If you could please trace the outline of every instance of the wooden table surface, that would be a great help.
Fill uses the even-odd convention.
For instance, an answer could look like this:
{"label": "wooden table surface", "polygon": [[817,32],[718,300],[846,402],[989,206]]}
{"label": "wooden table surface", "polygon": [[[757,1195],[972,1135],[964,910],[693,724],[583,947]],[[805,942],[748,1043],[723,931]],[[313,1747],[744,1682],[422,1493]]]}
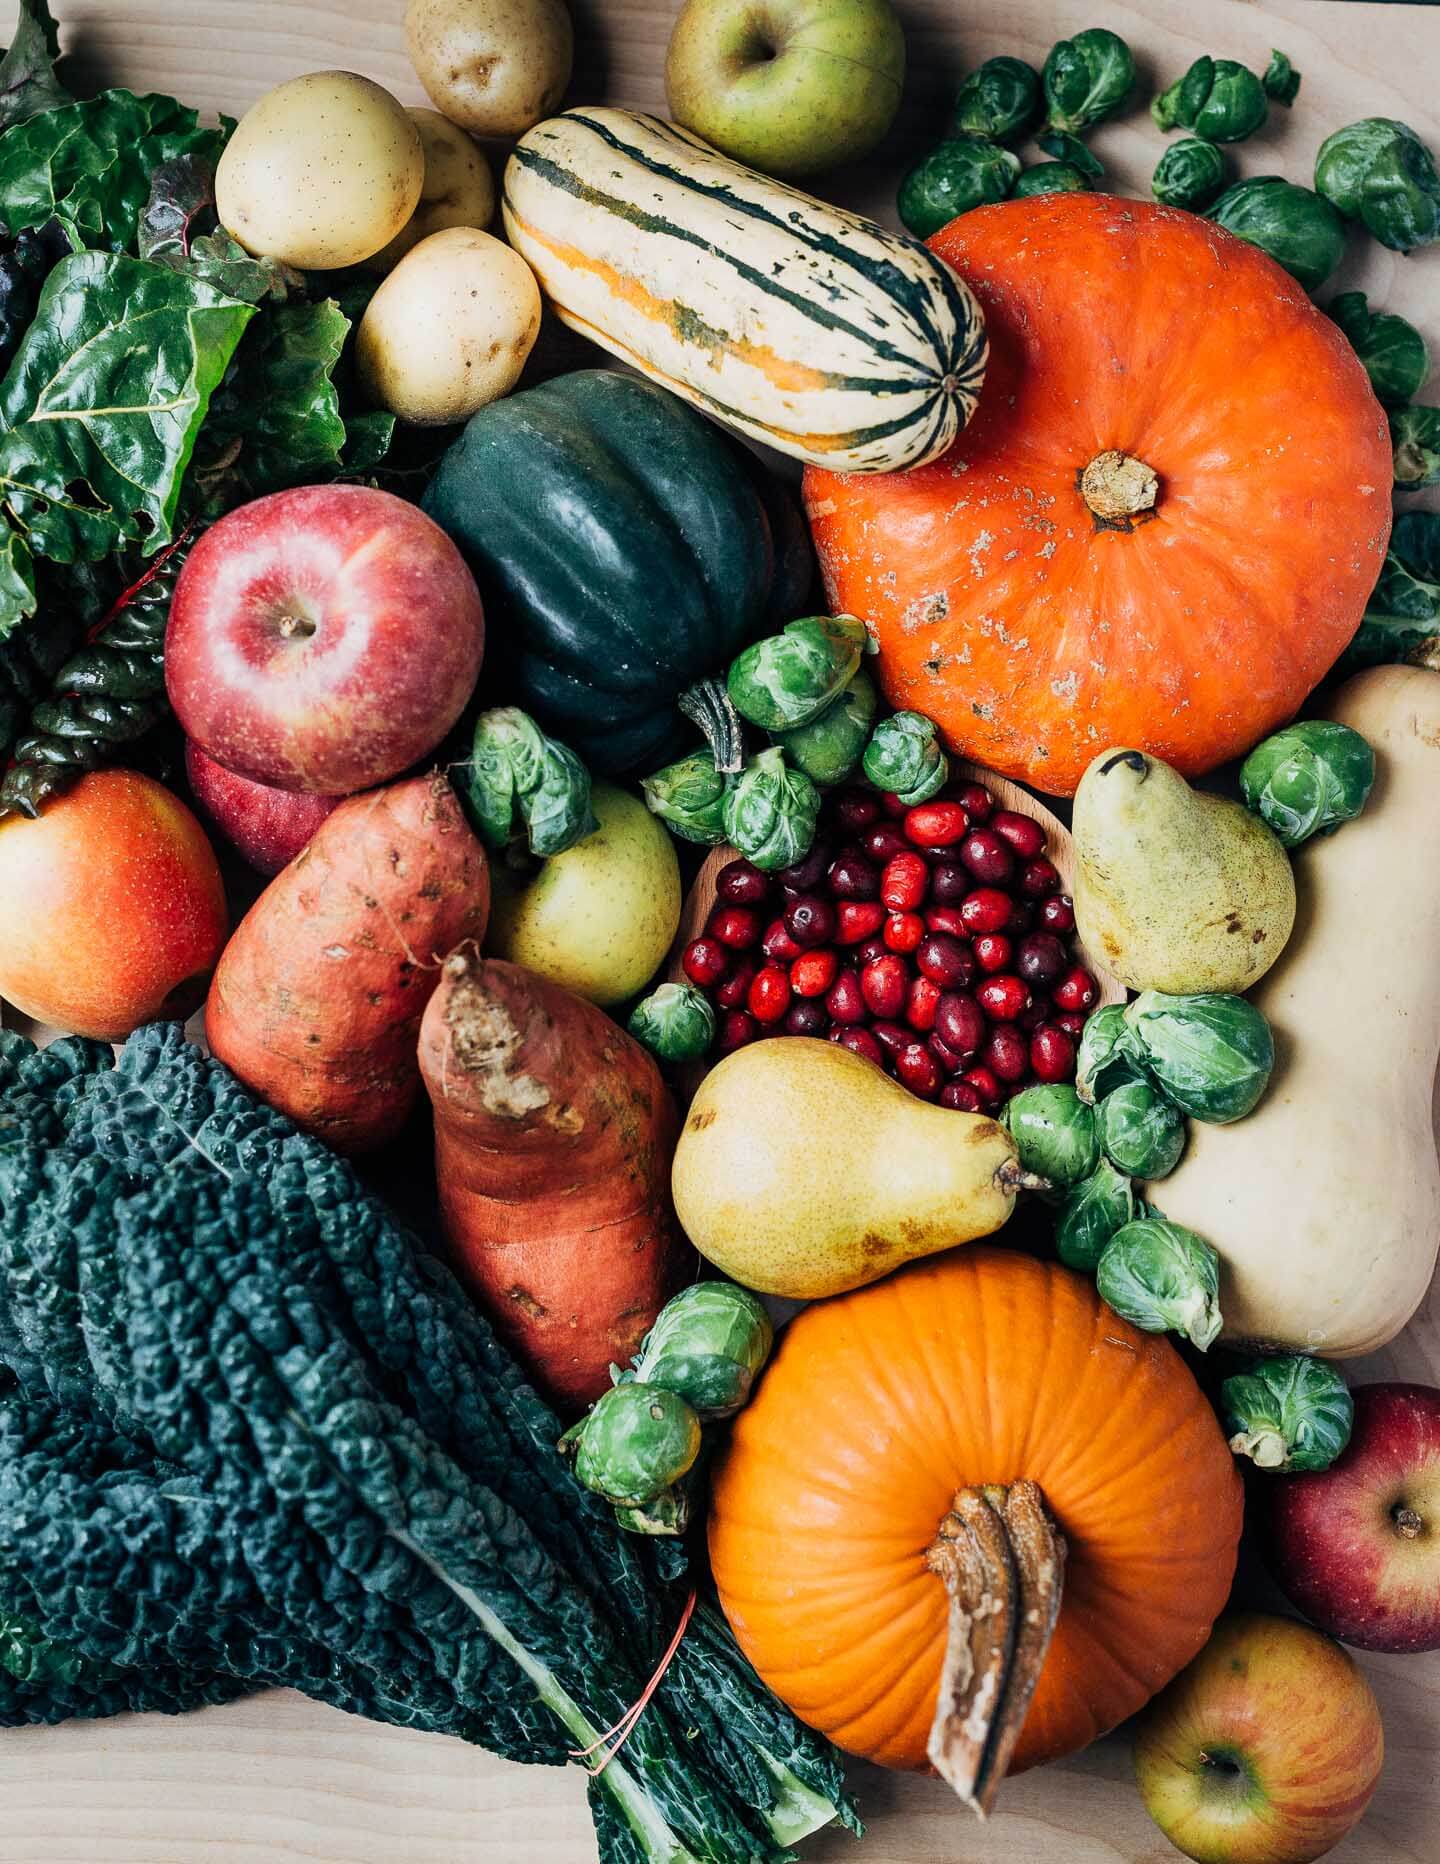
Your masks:
{"label": "wooden table surface", "polygon": [[[283,1693],[177,1720],[132,1717],[0,1737],[0,1864],[586,1864],[595,1857],[579,1774],[520,1768],[448,1740],[376,1727]],[[1305,75],[1298,103],[1238,152],[1244,173],[1282,172],[1307,182],[1314,149],[1327,131],[1364,114],[1400,115],[1439,149],[1440,8],[1343,0],[1132,0],[900,0],[912,66],[901,124],[867,171],[830,178],[822,191],[891,219],[895,178],[907,159],[940,131],[947,95],[961,71],[995,52],[1014,51],[1039,64],[1052,41],[1089,24],[1106,23],[1130,39],[1148,89],[1173,78],[1201,51],[1262,65],[1275,42]],[[425,101],[403,54],[400,0],[53,0],[85,75],[173,93],[194,104],[240,112],[268,85],[307,69],[341,66],[367,72],[409,102]],[[937,1783],[857,1769],[856,1784],[870,1831],[860,1852],[845,1834],[811,1840],[804,1853],[815,1864],[939,1864],[1163,1864],[1177,1856],[1149,1821],[1132,1786],[1123,1735],[1068,1763],[1010,1782],[988,1828],[978,1828]],[[1386,1772],[1368,1819],[1334,1854],[1337,1864],[1437,1864],[1440,1849],[1440,1654],[1416,1658],[1363,1658],[1385,1712]],[[579,66],[572,97],[664,109],[659,73],[676,0],[571,0],[579,25]],[[1357,238],[1339,285],[1363,284],[1376,304],[1410,314],[1440,352],[1440,248],[1405,261]],[[1387,1352],[1346,1367],[1353,1379],[1398,1375],[1440,1384],[1440,1310],[1434,1293],[1424,1312]],[[1098,132],[1094,145],[1122,191],[1142,192],[1162,141],[1142,112]],[[0,0],[0,44],[7,38],[14,6]]]}

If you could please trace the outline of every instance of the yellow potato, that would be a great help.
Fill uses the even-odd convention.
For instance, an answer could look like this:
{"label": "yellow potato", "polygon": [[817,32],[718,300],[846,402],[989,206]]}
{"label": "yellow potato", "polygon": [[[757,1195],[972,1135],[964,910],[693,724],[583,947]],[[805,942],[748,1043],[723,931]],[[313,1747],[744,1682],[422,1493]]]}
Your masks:
{"label": "yellow potato", "polygon": [[420,199],[426,166],[419,130],[396,99],[372,80],[346,71],[315,72],[283,83],[265,95],[244,115],[221,157],[216,174],[216,208],[222,225],[247,251],[305,269],[335,269],[362,262],[387,245],[408,222]]}
{"label": "yellow potato", "polygon": [[419,206],[399,235],[366,263],[369,270],[388,273],[421,239],[452,227],[485,228],[493,217],[495,205],[494,183],[484,153],[465,132],[433,109],[413,108],[407,112],[417,127],[424,151],[425,171]]}
{"label": "yellow potato", "polygon": [[432,102],[449,119],[476,134],[493,137],[516,137],[556,110],[569,80],[573,55],[573,30],[562,0],[409,0],[405,17],[406,41],[415,70]]}
{"label": "yellow potato", "polygon": [[514,386],[538,332],[541,312],[539,288],[526,262],[507,244],[477,229],[458,227],[430,235],[402,259],[372,297],[357,334],[355,358],[361,386],[373,401],[413,425],[436,425],[461,421]]}

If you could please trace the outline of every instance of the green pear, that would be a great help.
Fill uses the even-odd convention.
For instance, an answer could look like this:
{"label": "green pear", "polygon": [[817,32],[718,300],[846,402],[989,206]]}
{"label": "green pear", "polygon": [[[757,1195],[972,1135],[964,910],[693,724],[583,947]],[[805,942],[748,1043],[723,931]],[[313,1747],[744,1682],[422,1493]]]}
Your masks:
{"label": "green pear", "polygon": [[1091,958],[1132,989],[1170,993],[1244,992],[1275,963],[1291,934],[1296,904],[1294,880],[1287,853],[1269,828],[1240,804],[1190,787],[1183,777],[1160,759],[1135,750],[1112,747],[1091,762],[1075,794],[1072,831],[1076,860],[1074,899],[1077,930]]}

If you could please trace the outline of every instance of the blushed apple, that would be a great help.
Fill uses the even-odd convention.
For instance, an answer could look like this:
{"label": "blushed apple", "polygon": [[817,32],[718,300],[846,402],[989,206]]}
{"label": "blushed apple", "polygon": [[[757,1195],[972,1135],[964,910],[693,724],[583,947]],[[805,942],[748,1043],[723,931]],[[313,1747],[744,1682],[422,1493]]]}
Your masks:
{"label": "blushed apple", "polygon": [[1331,1850],[1362,1817],[1376,1788],[1383,1759],[1383,1732],[1374,1693],[1348,1652],[1312,1627],[1263,1613],[1223,1616],[1201,1654],[1151,1703],[1137,1730],[1135,1765],[1138,1786],[1149,1813],[1171,1843],[1199,1864],[1305,1864]]}
{"label": "blushed apple", "polygon": [[233,772],[276,787],[334,796],[374,787],[418,762],[444,738],[474,690],[484,648],[484,614],[475,581],[451,539],[420,509],[386,492],[359,486],[326,486],[279,492],[232,511],[203,535],[190,553],[173,598],[165,645],[167,691],[181,726],[206,754]]}
{"label": "blushed apple", "polygon": [[186,773],[196,802],[203,813],[251,867],[270,877],[279,872],[304,848],[341,798],[278,788],[232,772],[209,757],[191,740],[185,744]]}
{"label": "blushed apple", "polygon": [[688,0],[676,21],[666,56],[666,89],[671,113],[679,123],[743,164],[777,176],[804,176],[864,157],[882,139],[898,109],[906,66],[903,30],[889,0]]}
{"label": "blushed apple", "polygon": [[1326,1631],[1359,1648],[1390,1653],[1440,1650],[1440,1390],[1415,1384],[1379,1383],[1353,1389],[1354,1419],[1350,1442],[1336,1461],[1323,1472],[1286,1478],[1270,1486],[1269,1553],[1276,1580],[1298,1608]]}

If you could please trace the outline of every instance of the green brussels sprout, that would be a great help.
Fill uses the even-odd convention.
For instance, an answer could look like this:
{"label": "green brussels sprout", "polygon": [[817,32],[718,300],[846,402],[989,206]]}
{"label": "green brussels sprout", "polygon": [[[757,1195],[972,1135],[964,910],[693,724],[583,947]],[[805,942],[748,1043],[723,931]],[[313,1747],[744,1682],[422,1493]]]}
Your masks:
{"label": "green brussels sprout", "polygon": [[1246,759],[1240,771],[1240,785],[1245,804],[1258,814],[1286,848],[1294,848],[1315,835],[1327,834],[1361,814],[1375,780],[1375,754],[1365,739],[1348,726],[1327,720],[1309,720],[1292,725],[1264,740]]}
{"label": "green brussels sprout", "polygon": [[728,696],[741,716],[767,731],[782,731],[808,723],[828,708],[841,694],[859,666],[869,639],[862,623],[853,616],[808,616],[788,623],[781,633],[764,638],[743,650],[730,665],[727,681]]}
{"label": "green brussels sprout", "polygon": [[727,792],[723,805],[724,836],[755,865],[768,873],[803,859],[813,842],[820,806],[820,795],[807,775],[788,766],[779,747],[770,747],[751,759]]}
{"label": "green brussels sprout", "polygon": [[1094,1111],[1080,1100],[1074,1088],[1063,1083],[1032,1086],[1011,1097],[1001,1121],[1014,1138],[1022,1168],[1048,1179],[1055,1187],[1070,1187],[1088,1177],[1098,1166],[1099,1152]]}
{"label": "green brussels sprout", "polygon": [[615,1506],[614,1520],[622,1530],[652,1538],[670,1538],[682,1536],[687,1530],[691,1515],[693,1479],[689,1477],[671,1486],[650,1502],[634,1506]]}
{"label": "green brussels sprout", "polygon": [[910,169],[901,183],[896,203],[903,226],[920,239],[928,238],[958,216],[981,205],[1006,199],[1022,167],[1018,157],[995,141],[976,138],[959,138],[941,142]]}
{"label": "green brussels sprout", "polygon": [[1413,405],[1390,412],[1388,417],[1393,448],[1395,487],[1404,491],[1416,491],[1440,483],[1440,407]]}
{"label": "green brussels sprout", "polygon": [[1267,97],[1287,107],[1293,105],[1301,84],[1301,74],[1296,70],[1287,55],[1272,47],[1270,59],[1261,81]]}
{"label": "green brussels sprout", "polygon": [[1152,176],[1151,187],[1154,198],[1161,203],[1198,212],[1209,206],[1226,187],[1227,163],[1222,150],[1212,141],[1187,136],[1165,148]]}
{"label": "green brussels sprout", "polygon": [[1041,78],[1027,62],[1009,56],[998,56],[987,60],[961,83],[953,109],[951,136],[1007,143],[1022,140],[1037,119],[1041,105]]}
{"label": "green brussels sprout", "polygon": [[1091,186],[1090,178],[1073,165],[1063,161],[1050,161],[1033,165],[1023,171],[1012,191],[1012,198],[1027,198],[1056,193],[1087,191]]}
{"label": "green brussels sprout", "polygon": [[1076,171],[1091,183],[1097,182],[1105,176],[1103,166],[1083,141],[1071,133],[1056,129],[1043,129],[1036,137],[1037,145],[1057,162]]}
{"label": "green brussels sprout", "polygon": [[774,1336],[770,1316],[757,1295],[729,1281],[718,1280],[691,1284],[664,1307],[644,1339],[633,1362],[637,1379],[682,1396],[703,1422],[731,1417],[748,1401],[754,1382],[769,1356]]}
{"label": "green brussels sprout", "polygon": [[1327,314],[1338,324],[1364,365],[1377,398],[1388,407],[1403,405],[1419,393],[1428,378],[1430,366],[1428,348],[1422,334],[1404,318],[1394,313],[1369,311],[1365,292],[1352,291],[1339,294],[1327,308]]}
{"label": "green brussels sprout", "polygon": [[697,751],[641,780],[641,789],[646,806],[666,823],[677,837],[713,847],[724,842],[723,803],[734,780],[717,770],[713,755],[708,749]]}
{"label": "green brussels sprout", "polygon": [[457,790],[483,842],[493,850],[503,849],[523,834],[533,855],[541,858],[561,853],[600,827],[591,807],[591,778],[571,749],[546,735],[526,712],[512,706],[484,711],[476,721],[470,756],[458,773]]}
{"label": "green brussels sprout", "polygon": [[1145,1072],[1130,1050],[1124,1004],[1111,1004],[1095,1010],[1085,1022],[1077,1054],[1076,1088],[1081,1099],[1092,1106],[1123,1084],[1146,1080]]}
{"label": "green brussels sprout", "polygon": [[1259,1359],[1221,1383],[1221,1396],[1230,1448],[1235,1454],[1249,1456],[1260,1469],[1285,1473],[1317,1472],[1328,1468],[1345,1448],[1351,1435],[1354,1411],[1352,1398],[1340,1373],[1328,1363],[1305,1355],[1288,1354]]}
{"label": "green brussels sprout", "polygon": [[1440,512],[1410,510],[1395,519],[1385,562],[1356,634],[1339,663],[1339,671],[1346,674],[1374,665],[1401,663],[1440,667]]}
{"label": "green brussels sprout", "polygon": [[1096,1272],[1097,1291],[1117,1313],[1145,1332],[1179,1332],[1203,1353],[1213,1343],[1223,1326],[1219,1303],[1219,1257],[1215,1250],[1194,1232],[1162,1218],[1148,1217],[1132,1221],[1114,1234],[1101,1255]]}
{"label": "green brussels sprout", "polygon": [[1178,1163],[1186,1141],[1186,1122],[1179,1110],[1151,1083],[1137,1080],[1117,1087],[1100,1101],[1095,1109],[1099,1140],[1107,1157],[1120,1170],[1135,1178],[1148,1182],[1166,1177]]}
{"label": "green brussels sprout", "polygon": [[1178,126],[1212,142],[1235,142],[1247,138],[1263,125],[1268,115],[1267,94],[1261,79],[1246,67],[1232,60],[1201,57],[1175,82],[1152,101],[1151,114],[1159,129],[1167,131]]}
{"label": "green brussels sprout", "polygon": [[1309,291],[1317,290],[1338,266],[1344,254],[1345,227],[1331,204],[1317,193],[1273,175],[1246,179],[1226,189],[1209,211],[1209,217],[1230,232],[1265,251]]}
{"label": "green brussels sprout", "polygon": [[1134,60],[1128,45],[1116,33],[1104,28],[1090,28],[1056,44],[1047,57],[1042,74],[1048,126],[1074,134],[1093,127],[1119,113],[1130,95],[1136,76]]}
{"label": "green brussels sprout", "polygon": [[666,983],[659,986],[636,1006],[628,1021],[628,1031],[662,1062],[682,1062],[700,1059],[707,1053],[714,1039],[716,1027],[714,1010],[706,996],[692,985]]}
{"label": "green brussels sprout", "polygon": [[902,710],[878,723],[862,756],[864,775],[876,788],[896,794],[910,807],[930,799],[948,780],[949,766],[934,723],[917,712]]}
{"label": "green brussels sprout", "polygon": [[1136,998],[1124,1012],[1133,1052],[1176,1107],[1191,1117],[1210,1124],[1230,1123],[1251,1112],[1265,1091],[1274,1062],[1273,1038],[1264,1016],[1243,996],[1215,993],[1175,996],[1149,990]]}
{"label": "green brussels sprout", "polygon": [[1118,1172],[1108,1160],[1102,1159],[1094,1173],[1070,1191],[1057,1216],[1054,1245],[1061,1261],[1074,1270],[1093,1274],[1111,1237],[1141,1213],[1129,1178]]}
{"label": "green brussels sprout", "polygon": [[695,1462],[701,1443],[700,1421],[691,1406],[681,1397],[662,1388],[630,1380],[604,1393],[581,1423],[561,1438],[561,1451],[573,1455],[575,1475],[582,1484],[619,1507],[642,1507],[651,1503],[685,1475]]}
{"label": "green brussels sprout", "polygon": [[822,788],[845,781],[857,768],[873,726],[878,706],[878,695],[870,677],[863,668],[856,672],[839,698],[815,719],[794,729],[773,734],[774,742],[781,746],[792,764]]}
{"label": "green brussels sprout", "polygon": [[1440,238],[1440,180],[1429,148],[1408,125],[1392,118],[1366,118],[1336,131],[1323,142],[1316,156],[1315,187],[1346,219],[1359,219],[1378,242],[1404,253]]}

